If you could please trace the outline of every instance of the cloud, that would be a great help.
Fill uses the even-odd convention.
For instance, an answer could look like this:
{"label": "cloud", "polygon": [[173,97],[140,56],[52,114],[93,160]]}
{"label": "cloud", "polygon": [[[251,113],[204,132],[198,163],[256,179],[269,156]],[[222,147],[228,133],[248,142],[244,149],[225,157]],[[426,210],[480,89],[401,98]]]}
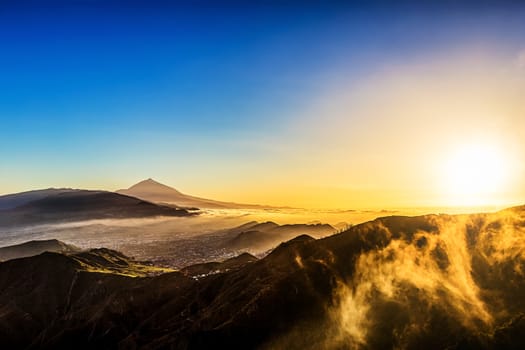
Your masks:
{"label": "cloud", "polygon": [[[423,231],[415,232],[413,242],[408,242],[403,239],[393,239],[385,248],[362,254],[358,259],[352,289],[348,289],[341,305],[341,316],[350,336],[359,344],[365,344],[380,337],[381,330],[373,325],[386,324],[392,320],[391,327],[396,327],[395,322],[407,323],[413,325],[424,324],[430,321],[416,312],[404,312],[408,310],[425,310],[424,315],[430,314],[432,310],[439,309],[450,316],[468,329],[476,329],[480,325],[491,325],[492,318],[479,296],[480,292],[471,274],[472,268],[464,229],[465,223],[460,219],[451,218],[448,220],[435,218],[436,223],[439,227],[439,235]],[[424,331],[417,327],[413,329],[400,327],[404,332],[397,341],[402,342],[414,335]],[[402,312],[407,313],[400,318]]]}
{"label": "cloud", "polygon": [[[525,207],[493,213],[466,215],[430,215],[419,217],[387,217],[356,226],[347,233],[347,237],[361,237],[367,245],[361,247],[354,239],[355,246],[343,254],[337,253],[325,260],[328,271],[334,262],[353,265],[350,275],[335,274],[333,297],[326,309],[326,318],[298,325],[283,336],[274,340],[265,348],[280,349],[296,348],[298,343],[309,344],[311,348],[384,349],[442,348],[464,342],[471,348],[482,348],[481,344],[494,344],[494,330],[508,328],[512,319],[523,310],[522,296],[525,285]],[[308,267],[308,256],[296,255],[296,262]],[[371,249],[358,250],[366,246]]]}

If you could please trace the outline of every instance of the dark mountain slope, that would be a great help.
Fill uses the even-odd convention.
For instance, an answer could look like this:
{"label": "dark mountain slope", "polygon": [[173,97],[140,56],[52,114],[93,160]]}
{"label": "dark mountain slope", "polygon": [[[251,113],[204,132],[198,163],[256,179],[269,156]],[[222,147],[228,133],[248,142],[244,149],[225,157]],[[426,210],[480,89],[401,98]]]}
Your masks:
{"label": "dark mountain slope", "polygon": [[221,262],[210,262],[191,265],[181,269],[182,273],[189,276],[203,276],[216,273],[220,273],[227,272],[233,270],[239,269],[250,263],[254,262],[258,260],[255,256],[247,253],[244,253],[234,257]]}
{"label": "dark mountain slope", "polygon": [[[167,273],[156,279],[154,286],[150,285],[152,278],[137,278],[131,276],[144,276],[149,273],[159,273],[163,270],[135,262],[117,252],[106,249],[97,249],[87,252],[69,255],[47,252],[34,257],[11,260],[0,264],[0,311],[0,345],[4,348],[16,348],[25,347],[32,343],[34,348],[38,348],[58,338],[60,343],[67,342],[68,337],[73,334],[84,334],[83,338],[78,339],[77,345],[81,348],[88,343],[92,346],[106,343],[98,340],[101,334],[113,340],[113,332],[125,336],[130,330],[125,319],[116,319],[127,311],[138,312],[168,290],[170,295],[184,283],[189,284],[193,281],[178,273]],[[163,283],[167,280],[178,283]],[[133,303],[136,297],[138,304]]]}
{"label": "dark mountain slope", "polygon": [[44,198],[53,195],[66,192],[72,192],[76,190],[70,189],[64,189],[66,188],[58,189],[51,188],[49,189],[37,190],[18,193],[11,194],[0,196],[0,210],[5,210],[14,208],[23,205],[32,201]]}
{"label": "dark mountain slope", "polygon": [[160,216],[181,216],[190,215],[187,210],[158,205],[132,197],[110,192],[100,191],[75,190],[53,194],[28,202],[20,206],[6,210],[0,211],[0,226],[22,226],[36,224],[64,222],[99,219],[142,218]]}

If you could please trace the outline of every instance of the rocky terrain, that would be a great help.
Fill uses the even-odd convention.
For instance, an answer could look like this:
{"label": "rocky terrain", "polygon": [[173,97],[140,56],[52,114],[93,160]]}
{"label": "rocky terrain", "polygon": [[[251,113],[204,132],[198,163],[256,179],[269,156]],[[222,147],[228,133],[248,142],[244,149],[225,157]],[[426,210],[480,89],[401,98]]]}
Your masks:
{"label": "rocky terrain", "polygon": [[431,215],[416,217],[392,216],[357,225],[344,232],[319,240],[303,235],[282,244],[261,260],[246,255],[230,268],[221,269],[220,265],[200,266],[162,274],[155,267],[134,262],[120,253],[104,249],[76,254],[45,253],[33,257],[11,260],[0,264],[0,341],[3,348],[116,348],[167,348],[190,349],[222,348],[315,349],[321,348],[486,349],[522,348],[523,340],[525,303],[522,296],[525,292],[524,266],[525,246],[525,207],[518,207],[496,213],[457,216]]}

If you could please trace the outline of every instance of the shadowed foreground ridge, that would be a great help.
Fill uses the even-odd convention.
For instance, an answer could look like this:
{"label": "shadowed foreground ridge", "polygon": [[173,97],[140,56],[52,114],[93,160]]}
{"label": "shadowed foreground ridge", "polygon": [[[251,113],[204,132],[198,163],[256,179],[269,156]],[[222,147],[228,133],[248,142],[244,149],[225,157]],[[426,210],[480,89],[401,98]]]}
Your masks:
{"label": "shadowed foreground ridge", "polygon": [[202,266],[150,277],[145,273],[134,274],[136,264],[120,253],[105,249],[70,255],[47,253],[0,263],[0,340],[2,348],[55,348],[59,347],[110,348],[172,348],[183,349],[230,348],[315,349],[323,348],[484,349],[523,349],[525,302],[524,256],[525,252],[525,214],[523,206],[495,213],[457,216],[431,215],[416,217],[385,217],[353,227],[342,233],[319,240],[304,236],[282,244],[266,257],[258,260],[245,254],[226,269],[197,278],[192,274],[215,270],[218,265]]}

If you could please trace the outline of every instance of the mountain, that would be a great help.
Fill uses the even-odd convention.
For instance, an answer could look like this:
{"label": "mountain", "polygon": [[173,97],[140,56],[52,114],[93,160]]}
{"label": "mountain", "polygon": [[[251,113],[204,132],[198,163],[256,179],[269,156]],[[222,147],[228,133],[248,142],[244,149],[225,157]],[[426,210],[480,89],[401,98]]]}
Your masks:
{"label": "mountain", "polygon": [[336,229],[328,224],[293,224],[279,225],[273,222],[266,222],[262,223],[254,222],[250,225],[249,223],[233,229],[230,231],[238,233],[232,238],[225,243],[224,246],[236,250],[248,250],[254,252],[266,251],[276,246],[280,243],[291,239],[300,235],[309,235],[318,238],[324,237],[335,233]]}
{"label": "mountain", "polygon": [[157,202],[175,204],[181,207],[192,208],[225,209],[260,208],[267,208],[269,207],[251,204],[243,204],[228,202],[224,202],[196,197],[184,194],[173,188],[160,183],[150,178],[140,182],[127,189],[116,190],[117,193],[128,195],[152,202]]}
{"label": "mountain", "polygon": [[196,349],[222,348],[265,349],[518,349],[524,346],[525,318],[525,239],[525,212],[522,207],[495,213],[466,215],[429,215],[414,217],[391,216],[354,226],[344,232],[317,240],[304,235],[280,245],[265,258],[245,264],[237,268],[197,278],[178,271],[150,277],[117,272],[129,263],[127,258],[114,251],[93,251],[91,258],[80,261],[77,256],[49,253],[0,263],[0,347],[5,348],[153,348]]}
{"label": "mountain", "polygon": [[[59,191],[47,192],[48,196],[41,196],[39,192],[37,197],[28,198],[27,192],[21,194],[23,199],[18,201],[21,205],[0,211],[0,227],[12,227],[51,223],[99,219],[141,218],[163,216],[186,216],[191,214],[186,210],[160,205],[125,195],[103,191],[71,190]],[[10,204],[17,201],[16,195],[10,195]]]}
{"label": "mountain", "polygon": [[72,192],[76,190],[70,189],[64,189],[66,188],[58,189],[51,188],[49,189],[37,190],[11,194],[0,196],[0,210],[5,210],[14,208],[36,200],[42,199],[49,196],[58,194],[66,192]]}
{"label": "mountain", "polygon": [[236,227],[222,229],[197,235],[190,235],[183,237],[178,237],[172,240],[168,238],[162,241],[143,244],[135,251],[138,255],[151,260],[160,265],[178,268],[201,263],[208,264],[216,264],[212,261],[220,260],[241,253],[247,252],[260,258],[268,254],[270,250],[276,247],[281,243],[298,236],[306,234],[318,239],[333,234],[337,231],[331,225],[313,224],[301,224],[279,225],[273,222],[263,222],[251,221]]}
{"label": "mountain", "polygon": [[16,245],[9,246],[0,248],[0,261],[4,261],[19,258],[37,255],[47,251],[47,252],[68,253],[72,253],[80,251],[80,248],[65,243],[55,239],[49,240],[35,240]]}

